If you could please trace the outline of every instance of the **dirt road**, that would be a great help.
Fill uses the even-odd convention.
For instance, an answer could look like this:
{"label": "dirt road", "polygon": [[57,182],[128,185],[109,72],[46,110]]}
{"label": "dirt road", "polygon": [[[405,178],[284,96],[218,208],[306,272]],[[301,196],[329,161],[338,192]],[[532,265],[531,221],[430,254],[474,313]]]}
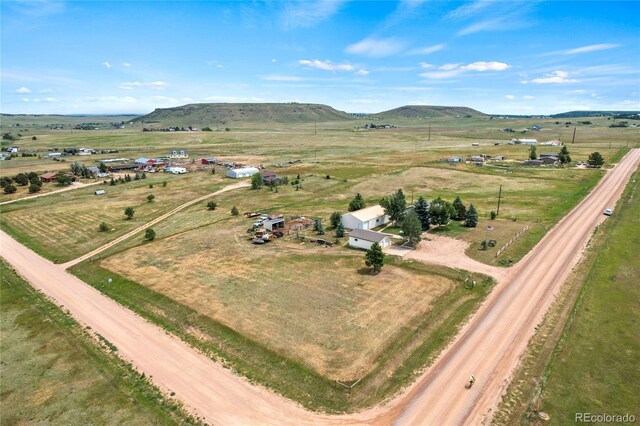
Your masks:
{"label": "dirt road", "polygon": [[185,203],[166,213],[114,240],[82,256],[61,265],[65,269],[66,269],[83,261],[97,255],[107,249],[123,241],[153,225],[192,205],[205,200],[221,193],[240,188],[250,186],[249,182],[244,181],[229,185],[213,193],[209,194],[203,196]]}
{"label": "dirt road", "polygon": [[[6,259],[35,287],[52,297],[76,318],[91,327],[116,346],[120,355],[154,380],[161,388],[176,392],[176,397],[212,423],[228,425],[279,424],[431,424],[436,425],[479,424],[488,419],[509,382],[510,375],[547,307],[579,258],[596,225],[605,219],[601,211],[614,206],[631,174],[640,165],[640,150],[634,148],[614,169],[609,172],[587,198],[570,213],[515,267],[510,269],[507,277],[498,286],[453,342],[418,380],[386,405],[351,415],[333,416],[314,414],[260,387],[254,386],[195,351],[182,342],[147,322],[66,272],[61,265],[55,265],[22,246],[4,233],[0,233],[0,255]],[[463,388],[470,373],[474,373],[478,380],[470,391]]]}
{"label": "dirt road", "polygon": [[385,253],[402,257],[406,259],[412,259],[427,263],[433,263],[457,269],[480,273],[495,278],[498,282],[502,282],[509,274],[509,269],[496,267],[479,262],[467,256],[465,252],[469,243],[461,240],[426,233],[422,235],[432,241],[421,241],[415,249],[392,245],[385,248]]}
{"label": "dirt road", "polygon": [[92,182],[87,184],[79,182],[73,182],[72,184],[60,189],[54,191],[38,194],[28,196],[7,201],[1,202],[0,205],[4,205],[21,201],[30,199],[43,197],[71,190],[73,190],[95,185],[102,184],[102,181],[98,181],[96,182]]}

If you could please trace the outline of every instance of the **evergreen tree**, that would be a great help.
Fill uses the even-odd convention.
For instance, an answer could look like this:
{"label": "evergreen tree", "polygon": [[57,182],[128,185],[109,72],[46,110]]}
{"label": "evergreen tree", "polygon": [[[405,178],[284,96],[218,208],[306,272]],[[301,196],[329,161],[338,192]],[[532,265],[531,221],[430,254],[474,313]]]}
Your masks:
{"label": "evergreen tree", "polygon": [[474,229],[477,225],[478,221],[478,214],[473,204],[470,204],[470,206],[466,213],[464,225],[468,227],[473,227]]}
{"label": "evergreen tree", "polygon": [[403,236],[409,244],[414,245],[420,240],[422,229],[421,223],[416,212],[412,210],[405,217],[402,223],[401,228],[403,232]]}
{"label": "evergreen tree", "polygon": [[464,220],[465,218],[466,208],[464,204],[462,202],[459,196],[457,196],[452,205],[455,210],[455,214],[453,217],[454,220]]}
{"label": "evergreen tree", "polygon": [[105,232],[109,230],[109,225],[105,222],[101,222],[98,228],[98,231],[101,232]]}
{"label": "evergreen tree", "polygon": [[235,207],[237,206],[233,206],[231,210],[231,214],[234,216],[240,215],[239,214],[239,212],[237,208]]}
{"label": "evergreen tree", "polygon": [[348,210],[350,212],[356,211],[361,209],[365,207],[366,205],[362,196],[360,193],[357,193],[353,200],[349,203]]}
{"label": "evergreen tree", "polygon": [[558,158],[561,164],[566,164],[571,162],[571,158],[567,147],[564,145],[561,149],[558,155]]}
{"label": "evergreen tree", "polygon": [[153,202],[153,201],[155,197],[153,194],[149,194],[147,197],[147,201],[150,203]]}
{"label": "evergreen tree", "polygon": [[451,216],[455,214],[455,210],[451,204],[445,201],[439,197],[432,201],[429,207],[429,215],[430,223],[434,225],[438,225],[442,226],[447,225],[450,220]]}
{"label": "evergreen tree", "polygon": [[207,209],[212,211],[216,209],[217,205],[217,203],[213,201],[209,201],[207,204]]}
{"label": "evergreen tree", "polygon": [[25,186],[29,184],[29,179],[27,175],[23,173],[20,173],[14,177],[13,180],[18,184],[21,186]]}
{"label": "evergreen tree", "polygon": [[336,211],[332,213],[330,217],[330,221],[331,227],[335,229],[341,222],[341,213]]}
{"label": "evergreen tree", "polygon": [[107,173],[108,170],[107,167],[104,162],[100,162],[98,168],[99,172],[102,173]]}
{"label": "evergreen tree", "polygon": [[531,145],[529,151],[529,158],[532,160],[538,159],[537,158],[536,148],[535,145]]}
{"label": "evergreen tree", "polygon": [[380,205],[384,207],[386,216],[389,216],[390,220],[397,224],[402,222],[404,218],[406,207],[406,200],[404,194],[400,188],[396,193],[390,196],[385,197],[381,200]]}
{"label": "evergreen tree", "polygon": [[126,209],[125,207],[124,213],[127,218],[127,219],[131,219],[134,215],[135,211],[132,207],[127,207]]}
{"label": "evergreen tree", "polygon": [[429,230],[430,226],[429,211],[429,207],[424,197],[420,196],[417,201],[415,205],[414,211],[415,211],[421,224],[422,231],[426,231]]}
{"label": "evergreen tree", "polygon": [[154,240],[156,235],[155,231],[151,228],[147,228],[145,232],[145,239],[148,241],[152,241]]}
{"label": "evergreen tree", "polygon": [[369,250],[367,250],[365,257],[365,262],[366,266],[373,268],[373,273],[376,274],[380,272],[384,263],[384,254],[381,247],[378,243],[374,243]]}
{"label": "evergreen tree", "polygon": [[263,184],[262,175],[261,177],[260,173],[257,173],[252,176],[251,181],[251,188],[255,190],[262,188]]}
{"label": "evergreen tree", "polygon": [[588,156],[588,164],[593,167],[601,167],[604,163],[604,159],[600,153],[598,152],[594,152]]}
{"label": "evergreen tree", "polygon": [[335,229],[335,236],[338,238],[340,238],[344,236],[344,227],[342,223],[340,222],[339,222]]}

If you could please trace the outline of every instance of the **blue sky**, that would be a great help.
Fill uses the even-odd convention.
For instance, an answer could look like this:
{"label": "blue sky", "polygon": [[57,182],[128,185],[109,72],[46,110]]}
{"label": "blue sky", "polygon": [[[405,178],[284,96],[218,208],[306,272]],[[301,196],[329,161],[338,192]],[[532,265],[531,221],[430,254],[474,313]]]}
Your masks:
{"label": "blue sky", "polygon": [[146,113],[158,108],[201,102],[300,102],[323,103],[348,112],[378,112],[408,104],[469,106],[488,113],[547,114],[579,109],[640,110],[640,1],[441,1],[289,1],[102,2],[4,1],[0,2],[1,22],[1,109],[3,113]]}

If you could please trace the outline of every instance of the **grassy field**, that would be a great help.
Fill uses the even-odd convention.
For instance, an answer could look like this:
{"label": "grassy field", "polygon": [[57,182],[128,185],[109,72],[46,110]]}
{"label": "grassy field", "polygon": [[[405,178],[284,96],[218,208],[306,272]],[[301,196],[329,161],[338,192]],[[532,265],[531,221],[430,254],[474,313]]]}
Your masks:
{"label": "grassy field", "polygon": [[157,390],[114,355],[108,353],[91,338],[69,317],[35,291],[0,258],[1,293],[0,302],[0,328],[2,336],[0,379],[2,386],[0,397],[2,411],[0,423],[4,425],[25,424],[94,424],[169,425],[190,422],[175,404],[163,398]]}
{"label": "grassy field", "polygon": [[[295,347],[280,351],[264,343],[264,338],[254,339],[215,319],[215,312],[205,305],[211,317],[148,286],[142,285],[100,266],[98,262],[85,262],[74,267],[72,272],[117,301],[178,336],[251,380],[258,382],[312,409],[333,412],[350,411],[372,405],[390,396],[404,386],[447,344],[470,313],[474,311],[490,290],[492,281],[486,278],[472,291],[465,290],[461,284],[467,274],[445,268],[389,259],[381,275],[374,277],[354,271],[363,283],[367,277],[371,280],[360,288],[353,284],[327,283],[326,292],[315,293],[308,285],[297,284],[296,289],[286,283],[284,287],[292,290],[298,299],[283,293],[275,282],[268,285],[277,294],[270,294],[262,288],[252,289],[235,281],[236,292],[242,291],[255,301],[255,293],[263,294],[266,299],[257,306],[238,300],[232,302],[240,308],[233,321],[250,324],[260,321],[273,330],[275,326],[269,321],[278,321],[281,326],[299,328],[295,321],[302,321],[317,330],[323,327],[342,333],[363,325],[368,320],[375,326],[392,323],[395,319],[389,309],[375,303],[374,307],[385,314],[387,318],[374,319],[366,306],[356,306],[356,302],[367,297],[369,293],[379,292],[387,303],[395,298],[384,289],[379,288],[380,281],[389,280],[387,275],[410,274],[424,283],[423,288],[413,287],[419,294],[413,294],[408,298],[431,299],[430,289],[425,287],[436,278],[445,283],[452,283],[426,310],[412,316],[404,314],[404,324],[387,329],[388,336],[383,336],[385,347],[378,354],[371,369],[354,388],[348,389],[334,380],[320,374],[306,362],[287,356],[295,353]],[[269,304],[280,310],[287,301],[292,305],[286,314],[292,321],[286,324],[265,311],[264,306]],[[345,343],[340,335],[326,336],[327,341],[321,343],[324,348]],[[308,319],[301,318],[303,311],[322,324],[311,325]],[[319,341],[308,332],[300,343]],[[345,312],[344,307],[350,303],[355,308],[352,312]],[[210,300],[214,290],[199,295]],[[338,314],[342,317],[336,321],[329,314]],[[354,324],[344,323],[345,316],[350,318]],[[346,347],[347,352],[334,356],[345,356],[352,348]],[[336,293],[332,296],[324,294],[330,290]],[[318,315],[317,311],[324,311],[325,317]],[[291,337],[292,332],[280,330]],[[325,304],[330,300],[336,307]],[[359,330],[370,336],[366,329]],[[284,296],[285,301],[276,300]]]}
{"label": "grassy field", "polygon": [[[161,174],[148,174],[148,179],[110,186],[92,186],[2,206],[0,224],[4,230],[40,254],[57,262],[64,262],[75,258],[114,239],[185,202],[216,190],[222,181],[222,176],[203,173],[194,173],[180,176]],[[134,217],[128,221],[124,215],[124,209],[130,206],[135,210]],[[98,225],[104,221],[111,227],[108,232],[98,232]],[[98,197],[94,194],[95,189],[105,189],[107,193]],[[150,204],[146,198],[150,193],[156,197]],[[162,185],[166,180],[167,186]]]}
{"label": "grassy field", "polygon": [[634,367],[640,350],[640,329],[637,324],[640,312],[637,302],[640,297],[640,290],[637,285],[640,269],[635,250],[640,244],[640,200],[636,173],[613,217],[608,225],[611,232],[598,256],[584,285],[573,315],[557,348],[555,356],[548,368],[546,384],[540,409],[550,414],[553,424],[566,424],[575,421],[574,413],[588,412],[593,413],[623,414],[628,413],[638,417],[638,396],[640,392],[640,370]]}

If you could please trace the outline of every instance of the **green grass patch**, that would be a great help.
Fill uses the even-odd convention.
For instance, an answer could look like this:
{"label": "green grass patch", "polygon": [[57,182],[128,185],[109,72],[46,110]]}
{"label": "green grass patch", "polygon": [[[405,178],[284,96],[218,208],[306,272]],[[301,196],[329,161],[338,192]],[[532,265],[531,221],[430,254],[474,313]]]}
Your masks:
{"label": "green grass patch", "polygon": [[[461,284],[466,276],[464,272],[389,258],[389,263],[417,274],[437,274],[460,283],[438,299],[435,308],[427,315],[419,318],[399,332],[381,355],[375,368],[355,386],[350,389],[279,353],[192,309],[148,288],[101,267],[96,263],[85,262],[72,268],[72,272],[108,296],[170,332],[252,381],[259,383],[311,409],[329,412],[346,412],[372,405],[388,397],[408,383],[420,369],[442,350],[455,334],[462,323],[487,295],[493,282],[490,278],[482,278],[474,291],[465,290]],[[391,377],[387,376],[389,369],[393,372]]]}
{"label": "green grass patch", "polygon": [[640,244],[640,200],[636,173],[627,187],[614,215],[603,225],[608,234],[582,289],[572,315],[558,344],[553,358],[545,373],[546,381],[540,410],[550,413],[552,424],[566,424],[575,422],[575,413],[583,412],[617,414],[629,413],[638,417],[638,396],[640,392],[640,371],[637,367],[637,355],[640,351],[640,329],[638,325],[640,289],[637,284],[640,273],[640,264],[637,260],[636,251]]}
{"label": "green grass patch", "polygon": [[146,378],[120,359],[108,353],[72,319],[42,295],[34,290],[0,258],[0,328],[2,336],[0,380],[2,384],[0,399],[2,407],[2,424],[97,424],[166,425],[194,423],[192,419],[187,418],[176,403],[167,399]]}

